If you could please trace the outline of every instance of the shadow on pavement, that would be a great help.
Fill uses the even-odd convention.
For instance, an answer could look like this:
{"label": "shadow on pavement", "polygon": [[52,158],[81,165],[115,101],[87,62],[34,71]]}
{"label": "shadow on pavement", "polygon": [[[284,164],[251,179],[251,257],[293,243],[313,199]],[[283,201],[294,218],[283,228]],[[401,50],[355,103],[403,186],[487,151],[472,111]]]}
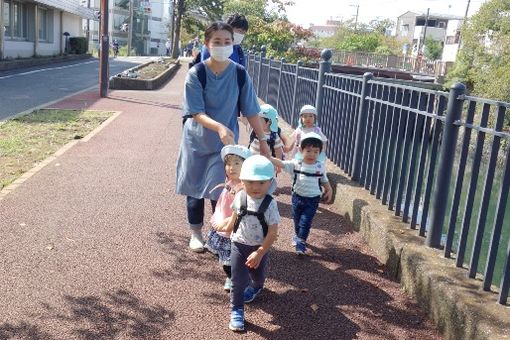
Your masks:
{"label": "shadow on pavement", "polygon": [[[159,305],[148,305],[127,290],[119,289],[111,292],[105,292],[102,297],[92,296],[64,296],[64,307],[54,307],[44,304],[46,314],[41,317],[51,321],[51,325],[56,322],[66,324],[66,328],[76,337],[84,339],[110,339],[118,337],[140,338],[156,337],[174,322],[175,314]],[[41,331],[35,326],[22,322],[17,325],[8,324],[0,324],[0,339],[18,338],[37,339],[52,339],[52,336],[45,332]],[[67,338],[63,333],[61,339]]]}

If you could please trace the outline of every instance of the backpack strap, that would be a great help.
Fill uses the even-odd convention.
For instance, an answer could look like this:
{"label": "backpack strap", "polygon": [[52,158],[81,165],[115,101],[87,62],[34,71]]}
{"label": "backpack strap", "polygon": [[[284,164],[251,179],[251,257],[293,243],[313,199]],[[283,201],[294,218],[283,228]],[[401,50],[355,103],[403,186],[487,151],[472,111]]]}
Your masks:
{"label": "backpack strap", "polygon": [[193,67],[195,68],[197,72],[197,76],[201,84],[203,90],[205,90],[206,86],[207,76],[205,66],[203,62],[199,62]]}
{"label": "backpack strap", "polygon": [[251,146],[251,145],[256,138],[257,138],[256,134],[254,130],[252,130],[252,133],[251,131],[249,139],[249,143],[247,147],[249,150]]}
{"label": "backpack strap", "polygon": [[270,135],[269,139],[267,140],[268,146],[269,146],[273,157],[276,157],[275,148],[276,139],[278,135],[278,133],[276,132],[271,132]]}
{"label": "backpack strap", "polygon": [[238,53],[239,59],[239,64],[242,64],[240,65],[245,66],[245,57],[244,52],[241,46],[239,45],[234,45],[236,48]]}
{"label": "backpack strap", "polygon": [[239,91],[237,106],[238,116],[239,118],[241,111],[241,96],[242,88],[243,88],[246,81],[246,72],[245,68],[241,65],[236,63],[236,71],[237,83]]}
{"label": "backpack strap", "polygon": [[244,190],[240,192],[241,205],[234,225],[233,232],[234,234],[238,228],[243,217],[247,215],[253,215],[257,217],[262,227],[264,237],[266,237],[268,232],[268,225],[265,219],[264,215],[270,204],[273,199],[270,195],[266,195],[263,200],[259,207],[257,212],[247,210],[247,196]]}
{"label": "backpack strap", "polygon": [[241,204],[239,208],[239,212],[237,213],[237,217],[235,221],[233,229],[233,233],[236,233],[237,230],[243,217],[247,214],[247,196],[245,191],[244,190],[240,192],[240,198]]}
{"label": "backpack strap", "polygon": [[[236,64],[236,73],[237,83],[239,91],[237,106],[238,116],[240,116],[240,112],[241,104],[240,106],[241,98],[241,92],[244,85],[246,81],[246,71],[242,65]],[[207,75],[205,67],[204,62],[198,62],[193,66],[196,70],[196,73],[199,81],[202,87],[202,91],[206,89],[207,79]],[[183,117],[183,125],[188,118],[192,118],[192,115],[187,115]]]}
{"label": "backpack strap", "polygon": [[299,163],[298,161],[299,169],[294,168],[294,176],[292,186],[292,191],[294,192],[295,185],[297,181],[297,178],[298,174],[302,174],[309,177],[317,177],[318,179],[318,185],[320,190],[320,179],[323,175],[323,173],[313,173],[302,171],[301,170],[302,162],[300,161]]}

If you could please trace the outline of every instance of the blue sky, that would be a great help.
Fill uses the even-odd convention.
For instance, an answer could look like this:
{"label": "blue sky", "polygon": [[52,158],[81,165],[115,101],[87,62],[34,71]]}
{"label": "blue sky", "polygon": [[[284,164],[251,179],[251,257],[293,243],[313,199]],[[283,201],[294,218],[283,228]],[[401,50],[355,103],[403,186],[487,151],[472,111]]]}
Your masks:
{"label": "blue sky", "polygon": [[[321,25],[325,24],[327,19],[337,17],[346,20],[350,18],[354,18],[356,14],[357,5],[359,5],[358,21],[368,23],[370,20],[380,18],[389,18],[395,21],[398,16],[409,10],[422,12],[426,13],[428,7],[431,13],[450,14],[464,17],[468,0],[362,0],[293,0],[295,5],[287,8],[287,14],[290,21],[301,25],[308,29],[310,23],[317,25]],[[468,15],[470,16],[476,12],[485,0],[471,0]]]}

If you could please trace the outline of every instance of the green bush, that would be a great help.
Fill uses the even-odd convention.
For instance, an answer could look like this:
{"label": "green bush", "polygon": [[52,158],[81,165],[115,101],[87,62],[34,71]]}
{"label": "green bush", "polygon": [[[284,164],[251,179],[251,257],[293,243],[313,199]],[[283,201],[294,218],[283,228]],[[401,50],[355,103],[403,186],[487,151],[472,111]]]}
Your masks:
{"label": "green bush", "polygon": [[85,54],[87,51],[87,39],[84,37],[70,37],[69,40],[69,45],[70,53],[77,54]]}

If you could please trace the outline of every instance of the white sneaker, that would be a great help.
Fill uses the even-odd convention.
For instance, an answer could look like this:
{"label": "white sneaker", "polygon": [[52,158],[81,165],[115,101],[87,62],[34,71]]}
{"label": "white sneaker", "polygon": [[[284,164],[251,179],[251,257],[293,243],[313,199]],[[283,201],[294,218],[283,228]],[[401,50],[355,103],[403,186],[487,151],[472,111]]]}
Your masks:
{"label": "white sneaker", "polygon": [[192,234],[190,239],[189,246],[192,251],[197,252],[203,252],[204,250],[204,245],[202,237],[200,237],[194,234]]}

